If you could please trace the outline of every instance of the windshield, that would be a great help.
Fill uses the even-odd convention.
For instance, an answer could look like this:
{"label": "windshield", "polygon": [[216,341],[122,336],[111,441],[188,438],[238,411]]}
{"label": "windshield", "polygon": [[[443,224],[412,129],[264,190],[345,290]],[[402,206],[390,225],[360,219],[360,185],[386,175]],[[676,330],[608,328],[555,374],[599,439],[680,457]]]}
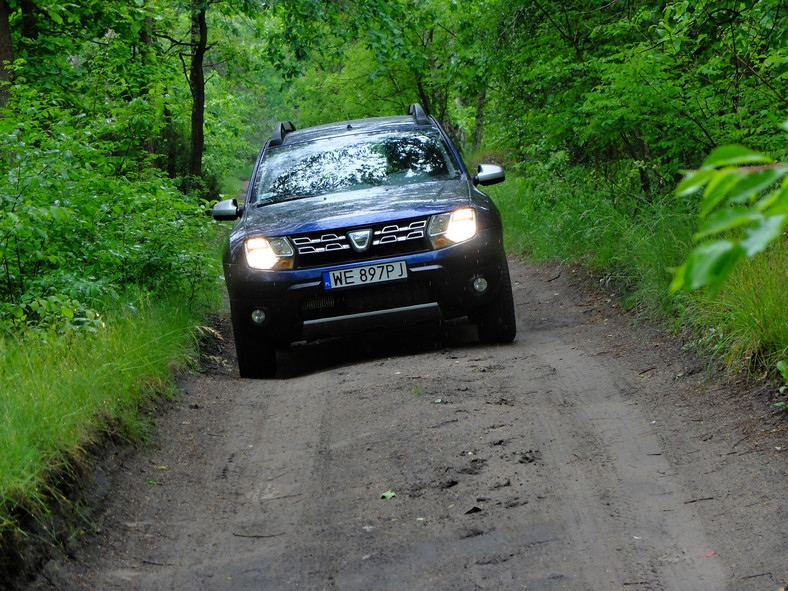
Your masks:
{"label": "windshield", "polygon": [[398,131],[335,138],[273,149],[267,152],[259,170],[251,200],[261,205],[286,200],[385,185],[398,185],[456,178],[459,173],[437,131]]}

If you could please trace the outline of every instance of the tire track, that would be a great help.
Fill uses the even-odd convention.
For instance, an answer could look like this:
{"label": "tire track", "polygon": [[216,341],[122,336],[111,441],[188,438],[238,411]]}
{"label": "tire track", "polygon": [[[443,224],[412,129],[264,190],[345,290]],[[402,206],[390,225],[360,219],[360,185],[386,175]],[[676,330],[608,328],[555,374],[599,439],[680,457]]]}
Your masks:
{"label": "tire track", "polygon": [[[730,431],[726,424],[696,425],[692,412],[675,406],[677,384],[659,351],[636,342],[629,332],[606,321],[603,306],[584,293],[571,292],[571,281],[538,279],[532,268],[513,263],[514,291],[520,322],[518,341],[507,347],[478,346],[472,328],[460,322],[419,338],[391,335],[295,347],[281,356],[282,377],[269,381],[242,381],[229,372],[186,378],[182,403],[164,418],[156,446],[136,453],[115,476],[117,497],[109,501],[94,543],[77,552],[76,560],[60,559],[29,589],[86,589],[234,591],[309,589],[442,591],[446,590],[733,591],[780,588],[786,559],[780,529],[780,470],[751,454],[752,471],[771,487],[746,486],[747,470],[735,472],[740,493],[727,484],[735,457],[720,436],[705,440],[696,433]],[[720,533],[755,523],[774,538],[752,550],[735,535]],[[689,501],[715,496],[714,504]],[[727,558],[703,557],[713,550]],[[756,533],[746,541],[759,544]]]}

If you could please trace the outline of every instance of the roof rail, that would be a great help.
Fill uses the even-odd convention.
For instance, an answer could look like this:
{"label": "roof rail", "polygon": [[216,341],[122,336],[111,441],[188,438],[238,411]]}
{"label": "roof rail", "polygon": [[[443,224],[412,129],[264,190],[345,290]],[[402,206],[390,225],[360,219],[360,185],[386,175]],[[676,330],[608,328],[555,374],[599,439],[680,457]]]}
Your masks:
{"label": "roof rail", "polygon": [[418,103],[414,103],[409,106],[408,111],[408,115],[412,115],[417,125],[430,125],[431,121],[420,104]]}
{"label": "roof rail", "polygon": [[281,145],[287,133],[295,131],[295,126],[290,122],[280,122],[275,125],[271,138],[269,142],[269,146],[277,146]]}

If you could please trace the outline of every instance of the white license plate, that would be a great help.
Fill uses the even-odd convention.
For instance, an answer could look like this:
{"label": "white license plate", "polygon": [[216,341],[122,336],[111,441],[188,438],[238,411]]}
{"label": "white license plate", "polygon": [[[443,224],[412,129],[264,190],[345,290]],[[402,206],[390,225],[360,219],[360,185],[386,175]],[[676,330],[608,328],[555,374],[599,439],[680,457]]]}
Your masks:
{"label": "white license plate", "polygon": [[337,289],[397,280],[407,278],[407,266],[404,260],[391,262],[367,265],[323,272],[323,283],[325,289]]}

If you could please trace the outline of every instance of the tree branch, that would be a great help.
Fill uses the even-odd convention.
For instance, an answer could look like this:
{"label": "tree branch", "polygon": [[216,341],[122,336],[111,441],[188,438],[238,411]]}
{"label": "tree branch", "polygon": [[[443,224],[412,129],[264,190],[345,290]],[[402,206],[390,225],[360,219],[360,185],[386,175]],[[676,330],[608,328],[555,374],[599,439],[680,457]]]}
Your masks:
{"label": "tree branch", "polygon": [[753,75],[757,78],[768,88],[769,88],[780,101],[788,105],[788,97],[783,95],[751,66],[750,63],[743,59],[731,46],[726,44],[726,47],[731,51],[738,62],[742,65]]}
{"label": "tree branch", "polygon": [[186,47],[193,48],[196,44],[192,42],[188,42],[180,41],[166,34],[157,32],[152,32],[152,36],[165,39],[171,42],[173,45]]}

